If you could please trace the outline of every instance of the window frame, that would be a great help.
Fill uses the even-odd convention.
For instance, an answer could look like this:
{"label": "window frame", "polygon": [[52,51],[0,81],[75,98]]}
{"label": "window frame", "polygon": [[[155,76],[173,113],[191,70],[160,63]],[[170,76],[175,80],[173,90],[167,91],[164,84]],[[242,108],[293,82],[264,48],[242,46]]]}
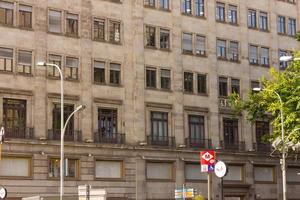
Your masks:
{"label": "window frame", "polygon": [[[80,168],[80,158],[76,157],[69,156],[65,156],[64,160],[68,159],[76,161],[75,162],[76,168],[75,177],[71,177],[65,176],[66,171],[65,170],[65,169],[63,170],[64,174],[64,179],[69,180],[80,180],[81,171]],[[60,179],[60,175],[59,173],[58,177],[51,177],[49,176],[50,172],[50,169],[51,161],[56,159],[57,160],[59,161],[59,167],[60,165],[60,157],[55,156],[51,156],[46,160],[48,161],[47,168],[47,174],[48,172],[47,179],[50,180],[56,180]],[[64,162],[64,167],[66,166],[66,162]],[[60,174],[60,169],[59,172]]]}
{"label": "window frame", "polygon": [[[65,25],[65,32],[66,36],[73,37],[78,37],[80,36],[79,31],[80,33],[80,15],[77,13],[67,11],[66,13],[65,11],[65,19],[64,17]],[[74,31],[76,32],[70,31],[73,29],[69,27],[69,26],[72,21],[74,22],[72,23],[76,22],[74,26],[77,26],[76,30]],[[77,15],[77,19],[73,19],[67,16],[69,15],[75,15],[73,16]]]}
{"label": "window frame", "polygon": [[[15,11],[15,3],[10,1],[4,1],[6,0],[2,1],[3,2],[7,3],[12,4],[12,8],[13,9],[5,8],[0,7],[0,9],[3,9],[4,11],[4,12],[5,20],[4,18],[5,23],[0,23],[0,24],[4,26],[13,27],[15,24],[15,15],[14,17]],[[6,21],[8,21],[7,18],[7,14],[8,16],[7,12],[9,11],[12,12],[11,15],[11,24]]]}
{"label": "window frame", "polygon": [[[254,164],[253,167],[253,177],[254,183],[259,184],[277,184],[277,170],[276,166],[272,165],[266,165],[258,164]],[[272,173],[273,179],[272,181],[265,180],[267,181],[257,180],[255,178],[255,167],[266,168],[270,168],[272,169]]]}
{"label": "window frame", "polygon": [[[190,71],[184,71],[183,76],[183,89],[184,93],[189,94],[194,94],[194,90],[195,88],[194,83],[195,85],[194,80],[195,82],[194,73]],[[188,81],[187,83],[185,79],[185,75],[191,75],[192,80],[186,80]],[[187,87],[188,87],[190,86],[192,87],[188,89]]]}
{"label": "window frame", "polygon": [[[107,72],[106,73],[107,69],[107,64],[105,60],[99,59],[93,59],[93,69],[92,71],[93,75],[92,73],[93,80],[93,84],[96,84],[103,85],[107,84],[107,76],[106,78]],[[101,68],[99,68],[95,67],[95,63],[97,62],[105,64],[104,65],[103,71],[104,73],[104,77],[103,75],[104,80],[103,82],[99,82],[95,81],[95,68],[99,69],[103,69]]]}
{"label": "window frame", "polygon": [[[174,161],[162,160],[146,160],[145,167],[145,172],[146,180],[150,182],[175,182],[176,176],[176,172],[175,165]],[[148,170],[147,165],[148,163],[163,164],[168,164],[172,165],[171,168],[171,172],[170,172],[171,177],[170,179],[154,178],[148,178],[147,173],[148,175]]]}
{"label": "window frame", "polygon": [[[27,29],[32,30],[33,28],[33,23],[34,17],[33,13],[34,15],[33,10],[34,10],[33,6],[28,4],[20,3],[18,6],[18,27],[22,29]],[[31,12],[27,11],[22,11],[26,13],[24,14],[28,13],[26,14],[30,13],[30,27],[25,26],[21,26],[20,23],[21,19],[20,21],[20,6],[31,7]],[[24,19],[25,21],[25,18]]]}
{"label": "window frame", "polygon": [[[146,88],[149,89],[157,89],[158,82],[157,77],[157,72],[158,74],[157,70],[158,72],[157,68],[150,66],[146,66],[145,69],[145,78],[146,76],[145,81],[146,81],[145,84]],[[150,87],[148,84],[148,73],[146,72],[151,71],[151,75],[150,73],[151,77],[153,74],[152,74],[154,71],[154,77],[155,79],[153,84],[152,81],[153,80],[149,80],[150,82]]]}
{"label": "window frame", "polygon": [[[109,85],[114,86],[118,86],[118,87],[122,86],[122,64],[120,62],[116,62],[112,61],[110,62],[108,62],[108,80],[107,80],[109,84]],[[118,77],[119,79],[117,84],[114,79],[114,81],[113,83],[111,77],[112,75],[115,79],[116,78],[116,74],[112,74],[112,72],[118,72]],[[119,70],[111,69],[111,65],[119,65]]]}
{"label": "window frame", "polygon": [[[122,44],[123,39],[122,32],[123,28],[122,26],[122,22],[121,20],[113,19],[109,19],[111,18],[107,19],[107,39],[108,37],[107,41],[110,43],[115,44]],[[110,27],[111,23],[115,25],[116,24],[120,25],[119,26],[119,41],[118,41],[115,39],[111,40],[111,36],[112,32],[110,31]],[[112,29],[114,30],[113,34],[115,34],[114,38],[116,38],[116,32],[114,32],[118,29]]]}
{"label": "window frame", "polygon": [[205,183],[207,182],[207,178],[203,179],[191,179],[187,178],[186,173],[186,165],[198,165],[199,167],[199,173],[201,169],[201,164],[199,162],[193,161],[186,161],[184,164],[184,179],[186,182],[197,183]]}
{"label": "window frame", "polygon": [[[47,11],[47,32],[53,34],[63,35],[64,33],[64,14],[63,10],[58,9],[54,8],[48,8]],[[60,14],[60,30],[59,32],[51,31],[50,28],[50,12],[52,11],[61,13]]]}
{"label": "window frame", "polygon": [[[1,57],[0,56],[0,60],[3,59],[4,69],[5,70],[0,70],[1,73],[13,73],[15,69],[15,60],[16,62],[15,57],[15,53],[16,55],[15,49],[10,47],[4,46],[0,46],[0,49],[4,49],[8,50],[12,53],[12,57],[5,56]],[[11,66],[11,70],[7,70],[7,63],[9,62]]]}
{"label": "window frame", "polygon": [[[112,181],[116,180],[114,181],[119,181],[124,180],[126,175],[125,172],[125,161],[121,159],[117,158],[113,159],[115,158],[107,158],[99,157],[95,157],[94,162],[95,163],[94,166],[94,180],[103,180]],[[102,162],[100,161],[105,162],[116,162],[120,163],[120,173],[121,177],[119,178],[113,178],[101,177],[97,177],[96,174],[96,163],[98,162]]]}
{"label": "window frame", "polygon": [[[106,19],[102,17],[98,17],[94,16],[93,18],[92,31],[92,39],[95,41],[105,42],[107,39],[106,40],[107,34],[107,19]],[[101,22],[102,20],[104,24],[103,35],[103,39],[101,38],[96,37],[95,35],[95,31],[96,25],[95,27],[95,22]],[[98,32],[99,34],[99,26],[97,30]]]}
{"label": "window frame", "polygon": [[[64,61],[65,61],[64,68],[64,75],[66,80],[79,81],[80,67],[81,66],[80,59],[79,57],[66,55]],[[76,67],[72,67],[67,65],[67,59],[73,59],[77,60],[77,62],[78,66]],[[75,69],[75,73],[76,77],[74,79],[73,77],[73,73],[74,71],[73,70]],[[67,72],[69,69],[70,71],[70,77]]]}
{"label": "window frame", "polygon": [[33,175],[34,171],[33,166],[33,156],[25,155],[19,155],[10,154],[6,155],[3,155],[3,158],[7,158],[16,159],[20,158],[21,159],[28,159],[29,162],[28,171],[29,176],[3,176],[1,175],[0,177],[4,179],[11,179],[15,180],[16,179],[31,180],[33,179]]}

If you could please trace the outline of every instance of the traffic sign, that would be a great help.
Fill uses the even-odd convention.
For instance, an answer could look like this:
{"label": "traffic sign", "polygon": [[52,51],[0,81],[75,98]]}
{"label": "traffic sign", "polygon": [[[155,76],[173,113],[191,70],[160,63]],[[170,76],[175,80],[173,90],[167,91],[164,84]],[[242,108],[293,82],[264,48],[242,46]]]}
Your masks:
{"label": "traffic sign", "polygon": [[0,199],[5,199],[7,195],[7,191],[6,188],[5,188],[1,186],[0,187]]}
{"label": "traffic sign", "polygon": [[217,177],[222,178],[227,174],[228,170],[228,169],[225,163],[221,161],[218,161],[215,166],[215,170],[214,171]]}
{"label": "traffic sign", "polygon": [[209,150],[211,151],[201,151],[200,154],[201,172],[214,172],[215,158],[215,151]]}

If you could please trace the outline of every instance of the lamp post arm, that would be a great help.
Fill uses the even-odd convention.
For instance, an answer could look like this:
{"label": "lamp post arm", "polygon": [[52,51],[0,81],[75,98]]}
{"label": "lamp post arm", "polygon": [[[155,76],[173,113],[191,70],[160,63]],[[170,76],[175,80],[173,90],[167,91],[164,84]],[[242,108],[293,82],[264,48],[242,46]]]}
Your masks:
{"label": "lamp post arm", "polygon": [[77,107],[68,117],[64,125],[63,130],[63,136],[64,136],[66,128],[70,120],[75,113],[84,108],[81,104],[80,106]]}

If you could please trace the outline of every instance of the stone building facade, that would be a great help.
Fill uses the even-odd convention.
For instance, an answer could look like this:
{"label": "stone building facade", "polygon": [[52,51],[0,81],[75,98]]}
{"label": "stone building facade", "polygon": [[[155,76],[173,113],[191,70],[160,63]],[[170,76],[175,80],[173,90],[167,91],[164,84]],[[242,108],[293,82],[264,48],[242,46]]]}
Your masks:
{"label": "stone building facade", "polygon": [[[260,76],[268,77],[269,65],[281,70],[287,63],[279,63],[279,56],[300,48],[293,36],[300,22],[300,4],[295,0],[193,0],[189,1],[173,0],[5,0],[0,0],[0,121],[6,130],[5,141],[2,147],[2,159],[0,163],[0,184],[7,188],[9,199],[39,195],[59,195],[60,117],[60,80],[56,68],[36,66],[38,60],[58,64],[64,73],[65,113],[66,117],[79,105],[85,105],[86,109],[75,114],[66,130],[65,141],[66,172],[65,195],[76,195],[78,185],[89,184],[94,187],[107,189],[109,199],[174,199],[174,190],[183,186],[196,189],[197,193],[207,196],[207,176],[200,172],[199,150],[216,149],[217,159],[227,162],[230,170],[224,181],[223,189],[226,200],[282,199],[282,181],[278,154],[271,155],[270,146],[262,143],[259,137],[272,131],[267,119],[249,125],[244,115],[236,116],[228,106],[227,95],[237,91],[245,99],[251,87],[258,87]],[[296,200],[300,195],[300,177],[296,175],[300,170],[300,162],[292,159],[288,161],[288,198]],[[213,200],[221,199],[221,181],[213,175]]]}

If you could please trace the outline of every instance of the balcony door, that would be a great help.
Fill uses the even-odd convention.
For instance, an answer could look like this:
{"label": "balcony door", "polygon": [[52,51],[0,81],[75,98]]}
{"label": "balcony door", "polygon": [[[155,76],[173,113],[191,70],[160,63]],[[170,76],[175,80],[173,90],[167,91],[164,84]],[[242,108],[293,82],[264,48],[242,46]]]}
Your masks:
{"label": "balcony door", "polygon": [[[58,140],[60,139],[60,135],[61,119],[61,108],[60,104],[56,104],[55,102],[53,109],[53,122],[52,126],[53,130],[53,139]],[[74,116],[72,116],[68,123],[68,124],[65,130],[65,134],[64,136],[66,140],[74,140]],[[66,121],[70,115],[74,110],[74,105],[69,104],[65,104],[64,107],[64,123],[65,125]]]}
{"label": "balcony door", "polygon": [[107,109],[99,108],[98,111],[98,132],[103,136],[108,136],[108,135],[112,136],[116,134],[117,134],[117,110],[113,109]]}
{"label": "balcony door", "polygon": [[168,113],[166,112],[153,112],[155,111],[151,112],[151,138],[153,142],[157,141],[158,142],[168,142]]}
{"label": "balcony door", "polygon": [[197,147],[203,146],[205,137],[204,126],[204,117],[199,115],[190,115],[188,116],[189,130],[189,137],[190,145],[193,146],[199,146]]}
{"label": "balcony door", "polygon": [[224,144],[226,149],[226,147],[230,148],[230,147],[234,148],[236,145],[238,149],[238,140],[239,142],[238,135],[238,121],[237,119],[223,118],[224,136]]}

